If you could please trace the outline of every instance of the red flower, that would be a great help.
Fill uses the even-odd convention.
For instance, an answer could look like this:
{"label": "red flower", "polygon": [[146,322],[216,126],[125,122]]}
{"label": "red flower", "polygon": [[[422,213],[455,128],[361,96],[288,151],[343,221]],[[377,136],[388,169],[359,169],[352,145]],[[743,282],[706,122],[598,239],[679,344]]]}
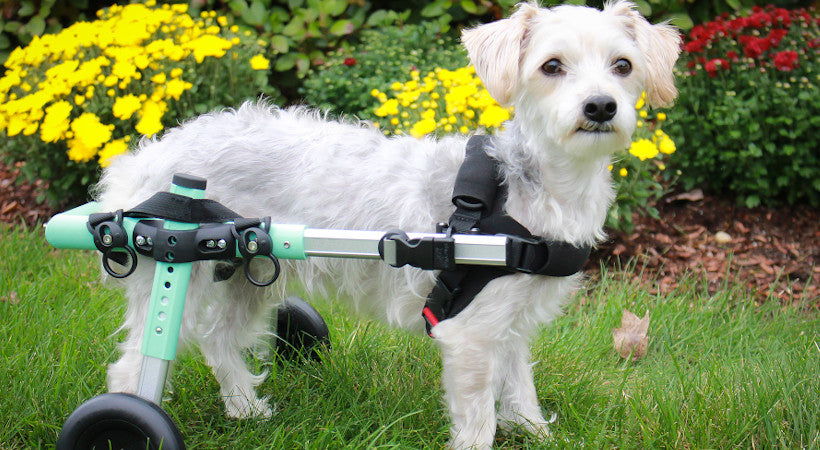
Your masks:
{"label": "red flower", "polygon": [[739,62],[739,56],[735,51],[731,50],[726,53],[726,57],[728,61],[735,62]]}
{"label": "red flower", "polygon": [[351,66],[355,65],[357,61],[356,60],[355,58],[350,57],[344,59],[343,64],[346,66]]}
{"label": "red flower", "polygon": [[777,47],[780,43],[783,38],[788,34],[788,30],[784,29],[774,29],[764,38],[769,42],[772,47]]}
{"label": "red flower", "polygon": [[770,44],[768,40],[764,38],[756,38],[752,36],[741,36],[739,40],[744,44],[744,53],[749,57],[753,58],[757,58],[761,56],[763,52],[769,50]]}
{"label": "red flower", "polygon": [[690,42],[685,45],[685,50],[690,53],[696,53],[701,51],[704,49],[706,42],[704,41],[699,40],[695,40]]}
{"label": "red flower", "polygon": [[774,55],[773,62],[775,66],[778,70],[786,72],[791,71],[794,67],[798,59],[798,53],[795,51],[783,51]]}
{"label": "red flower", "polygon": [[709,61],[704,65],[704,68],[707,72],[710,77],[715,77],[718,70],[723,69],[729,69],[729,63],[724,59],[720,58],[716,58]]}

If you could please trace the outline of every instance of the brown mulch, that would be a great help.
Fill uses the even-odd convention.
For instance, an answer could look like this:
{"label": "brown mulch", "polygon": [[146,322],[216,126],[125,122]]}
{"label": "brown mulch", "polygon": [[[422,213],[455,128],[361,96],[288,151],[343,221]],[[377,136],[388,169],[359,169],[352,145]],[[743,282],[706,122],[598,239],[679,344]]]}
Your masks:
{"label": "brown mulch", "polygon": [[647,284],[651,292],[669,292],[677,287],[677,283],[686,274],[694,274],[706,282],[710,293],[716,292],[724,283],[736,281],[743,284],[758,302],[774,297],[782,302],[799,301],[811,307],[820,308],[820,211],[806,206],[772,208],[760,207],[752,209],[741,207],[729,200],[704,196],[698,189],[691,192],[672,194],[658,202],[660,220],[635,216],[636,228],[631,234],[617,232],[597,251],[588,266],[597,265],[601,259],[608,264],[625,264],[631,258],[635,258],[639,268],[644,268],[644,275],[634,281]]}
{"label": "brown mulch", "polygon": [[[602,261],[608,265],[623,264],[634,257],[643,273],[635,276],[635,281],[646,285],[651,292],[671,292],[685,275],[694,274],[705,279],[710,292],[715,293],[724,282],[736,280],[744,284],[759,302],[774,297],[782,302],[798,301],[820,309],[820,211],[805,206],[745,209],[727,200],[705,196],[698,191],[670,195],[658,202],[661,220],[635,216],[635,229],[631,234],[612,232],[608,241],[595,251],[587,266],[588,270],[596,271]],[[0,222],[31,225],[46,222],[55,210],[35,201],[42,183],[15,183],[20,167],[8,167],[0,162]]]}

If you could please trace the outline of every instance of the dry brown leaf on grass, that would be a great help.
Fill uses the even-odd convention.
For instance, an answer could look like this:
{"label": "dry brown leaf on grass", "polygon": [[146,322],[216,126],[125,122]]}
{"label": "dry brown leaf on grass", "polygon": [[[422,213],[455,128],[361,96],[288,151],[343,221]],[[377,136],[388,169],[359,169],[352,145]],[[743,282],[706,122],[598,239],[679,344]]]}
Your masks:
{"label": "dry brown leaf on grass", "polygon": [[615,349],[623,359],[627,359],[631,355],[633,361],[645,356],[647,351],[649,337],[647,335],[649,324],[649,311],[647,311],[644,317],[640,318],[628,310],[624,309],[620,328],[614,328],[612,332]]}

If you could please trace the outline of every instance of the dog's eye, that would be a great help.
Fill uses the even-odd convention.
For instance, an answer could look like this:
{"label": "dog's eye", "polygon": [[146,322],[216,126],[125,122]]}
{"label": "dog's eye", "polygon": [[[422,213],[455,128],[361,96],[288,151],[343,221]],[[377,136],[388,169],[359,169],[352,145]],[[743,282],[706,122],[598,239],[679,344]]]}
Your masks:
{"label": "dog's eye", "polygon": [[550,75],[560,75],[563,71],[563,66],[560,60],[554,58],[548,61],[542,65],[541,69],[545,74]]}
{"label": "dog's eye", "polygon": [[620,75],[627,75],[631,73],[632,67],[631,63],[626,59],[619,59],[614,63],[613,68],[614,72]]}

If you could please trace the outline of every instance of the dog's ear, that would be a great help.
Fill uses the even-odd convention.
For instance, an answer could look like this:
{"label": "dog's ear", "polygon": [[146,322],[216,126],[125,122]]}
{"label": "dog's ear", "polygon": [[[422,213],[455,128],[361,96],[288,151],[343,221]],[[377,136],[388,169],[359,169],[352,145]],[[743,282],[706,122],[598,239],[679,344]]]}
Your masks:
{"label": "dog's ear", "polygon": [[647,101],[653,107],[669,106],[677,96],[677,90],[674,84],[674,66],[681,49],[681,35],[675,27],[665,23],[652,25],[637,12],[633,3],[626,1],[617,1],[606,5],[604,11],[624,19],[640,50],[645,56],[647,63],[647,77],[646,81]]}
{"label": "dog's ear", "polygon": [[462,42],[468,52],[469,57],[476,70],[477,74],[492,97],[502,105],[507,105],[517,89],[522,43],[525,38],[530,18],[536,14],[538,10],[534,3],[521,3],[509,18],[482,25],[462,32]]}

